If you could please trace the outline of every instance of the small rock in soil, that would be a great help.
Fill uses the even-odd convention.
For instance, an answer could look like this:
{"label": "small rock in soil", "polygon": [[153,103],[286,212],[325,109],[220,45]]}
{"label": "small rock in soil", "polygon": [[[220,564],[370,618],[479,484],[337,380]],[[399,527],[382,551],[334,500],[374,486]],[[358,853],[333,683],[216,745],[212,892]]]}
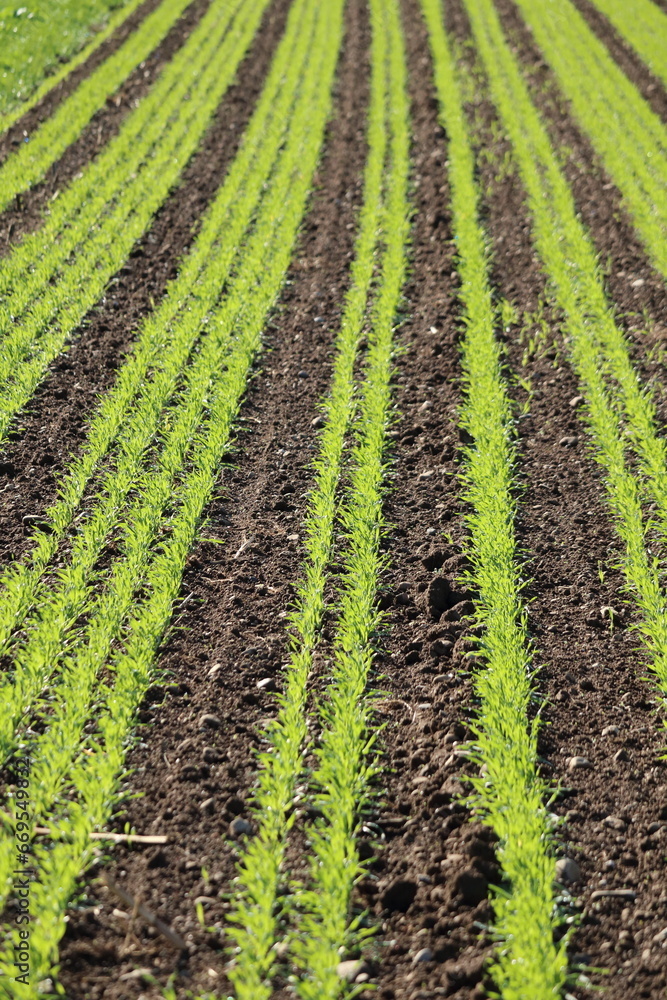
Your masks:
{"label": "small rock in soil", "polygon": [[256,685],[258,689],[264,691],[273,692],[277,690],[277,687],[275,679],[271,677],[266,677],[258,681]]}
{"label": "small rock in soil", "polygon": [[382,894],[381,899],[382,906],[388,910],[406,913],[415,898],[417,890],[417,883],[411,880],[396,880],[387,887]]}
{"label": "small rock in soil", "polygon": [[219,729],[221,726],[221,720],[215,714],[205,713],[199,718],[199,728],[204,729],[208,728],[215,729]]}
{"label": "small rock in soil", "polygon": [[238,838],[244,835],[248,835],[252,833],[252,825],[247,820],[237,817],[229,825],[229,833],[231,837]]}
{"label": "small rock in soil", "polygon": [[338,964],[337,969],[337,975],[343,980],[350,983],[354,983],[357,979],[357,977],[367,971],[367,965],[361,960],[346,960]]}
{"label": "small rock in soil", "polygon": [[205,747],[202,754],[203,760],[207,763],[216,763],[220,762],[223,758],[222,754],[215,748],[211,747]]}
{"label": "small rock in soil", "polygon": [[213,812],[215,804],[215,800],[213,797],[209,797],[201,802],[199,807],[201,812],[209,814]]}
{"label": "small rock in soil", "polygon": [[432,644],[429,651],[432,658],[438,658],[446,655],[452,650],[453,644],[450,640],[444,639],[437,639]]}
{"label": "small rock in soil", "polygon": [[622,930],[619,934],[618,939],[618,943],[620,948],[625,949],[631,949],[634,945],[634,940],[632,934],[627,930]]}
{"label": "small rock in soil", "polygon": [[618,735],[620,731],[619,727],[615,725],[610,725],[603,729],[601,734],[603,737],[607,736],[611,736]]}
{"label": "small rock in soil", "polygon": [[212,681],[215,682],[221,679],[223,673],[223,669],[221,664],[216,664],[208,671],[207,678]]}
{"label": "small rock in soil", "polygon": [[627,824],[620,818],[612,815],[609,815],[603,819],[604,825],[619,832],[624,832],[627,828]]}
{"label": "small rock in soil", "polygon": [[581,877],[581,871],[580,867],[573,859],[567,858],[561,858],[557,860],[555,868],[557,881],[563,884],[569,884],[579,881]]}
{"label": "small rock in soil", "polygon": [[568,759],[568,769],[573,770],[587,768],[591,766],[590,761],[586,758],[582,756],[574,756]]}
{"label": "small rock in soil", "polygon": [[621,747],[613,756],[614,762],[622,762],[628,760],[628,755],[625,749]]}
{"label": "small rock in soil", "polygon": [[472,869],[469,869],[460,873],[457,877],[455,883],[455,889],[457,893],[462,899],[464,904],[475,906],[487,897],[488,885],[486,879]]}
{"label": "small rock in soil", "polygon": [[433,954],[430,948],[423,948],[414,955],[413,960],[412,960],[414,964],[433,961]]}
{"label": "small rock in soil", "polygon": [[569,435],[564,437],[560,439],[559,444],[562,447],[572,447],[577,444],[578,440],[577,436],[573,435]]}
{"label": "small rock in soil", "polygon": [[580,395],[574,397],[569,401],[569,405],[574,408],[580,404],[584,401],[584,397]]}

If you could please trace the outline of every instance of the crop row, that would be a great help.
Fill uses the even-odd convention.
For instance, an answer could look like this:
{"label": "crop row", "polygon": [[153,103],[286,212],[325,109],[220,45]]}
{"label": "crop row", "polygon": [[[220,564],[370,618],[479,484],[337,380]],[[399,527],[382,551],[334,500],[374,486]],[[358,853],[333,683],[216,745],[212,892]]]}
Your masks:
{"label": "crop row", "polygon": [[572,109],[576,119],[591,141],[609,175],[622,193],[627,210],[657,269],[667,278],[667,129],[617,64],[571,0],[555,3],[536,4],[530,0],[517,0],[520,9]]}
{"label": "crop row", "polygon": [[117,51],[102,63],[100,67],[84,80],[50,117],[29,136],[29,140],[10,156],[0,169],[0,210],[4,209],[17,195],[27,190],[44,177],[48,169],[80,134],[96,112],[102,108],[107,100],[161,41],[191,0],[163,0],[159,7],[150,15]]}
{"label": "crop row", "polygon": [[652,0],[635,0],[631,6],[621,0],[594,0],[595,6],[604,14],[619,33],[635,50],[653,73],[667,85],[667,58],[664,41],[667,30],[667,14]]}
{"label": "crop row", "polygon": [[[336,48],[323,64],[317,60],[332,22],[319,13],[319,50],[309,53],[309,35],[302,33],[304,11],[320,6],[311,0],[297,0],[244,143],[190,253],[159,311],[143,328],[138,346],[92,424],[88,444],[99,445],[104,411],[110,413],[119,436],[114,470],[102,475],[82,523],[76,526],[65,570],[42,587],[39,611],[26,622],[5,696],[21,716],[28,705],[44,718],[43,734],[29,747],[34,764],[30,790],[39,814],[52,830],[53,844],[33,848],[38,877],[33,897],[39,931],[32,936],[31,968],[40,980],[54,962],[68,900],[90,852],[89,832],[105,821],[114,805],[127,740],[180,584],[185,561],[211,490],[261,337],[263,323],[281,285],[310,188],[328,112]],[[85,485],[80,475],[91,450],[84,448],[83,462],[66,484],[57,512],[72,519]],[[11,822],[2,840],[3,884],[6,891],[11,859]],[[105,549],[116,553],[106,574],[95,572],[95,559]],[[144,369],[149,350],[154,367],[151,380],[145,385],[136,362],[143,352]],[[16,935],[8,926],[3,966],[9,966]],[[42,687],[54,665],[61,666],[48,691]],[[92,737],[83,728],[93,714],[96,725]],[[101,683],[100,667],[108,662],[108,683]],[[131,407],[128,388],[132,383],[139,396]],[[129,412],[114,412],[113,401]]]}
{"label": "crop row", "polygon": [[496,316],[489,281],[484,234],[479,222],[480,195],[475,182],[475,166],[452,51],[443,27],[438,0],[421,0],[428,25],[443,126],[447,132],[453,235],[457,245],[461,303],[465,330],[461,357],[466,392],[460,421],[474,443],[465,449],[464,495],[471,509],[467,519],[472,570],[469,581],[475,594],[475,623],[482,628],[478,651],[486,666],[476,676],[475,686],[480,703],[475,724],[475,758],[481,766],[483,777],[475,781],[475,806],[499,838],[498,858],[510,890],[494,895],[495,929],[503,941],[491,972],[504,998],[557,996],[565,980],[567,964],[564,946],[554,944],[554,863],[550,848],[550,826],[545,805],[546,790],[537,772],[537,722],[530,720],[532,654],[528,647],[526,612],[521,599],[522,580],[514,530],[516,482],[513,474],[516,458],[512,435],[511,405],[501,372],[501,353],[493,332]]}
{"label": "crop row", "polygon": [[[572,364],[579,378],[584,398],[583,412],[594,442],[597,459],[605,472],[607,495],[616,527],[625,548],[624,570],[642,615],[641,628],[647,641],[650,663],[663,693],[667,693],[667,630],[664,616],[665,596],[661,586],[657,560],[650,553],[646,535],[655,529],[664,540],[667,527],[667,464],[664,440],[658,435],[652,392],[641,381],[631,362],[628,346],[606,299],[594,248],[577,215],[574,200],[550,143],[546,128],[532,102],[518,65],[504,37],[491,0],[466,0],[478,50],[488,76],[490,90],[503,126],[511,142],[532,215],[534,241],[549,278],[554,303],[564,312]],[[644,496],[656,505],[656,517],[644,524],[641,502]],[[625,451],[630,451],[638,463],[640,477],[628,468]]]}
{"label": "crop row", "polygon": [[[342,32],[344,0],[294,0],[279,47],[237,155],[164,299],[141,325],[132,351],[90,422],[87,435],[24,559],[7,568],[0,579],[0,653],[13,664],[0,683],[0,758],[6,764],[16,752],[31,755],[29,821],[11,794],[0,827],[0,906],[9,900],[18,829],[27,830],[37,878],[32,890],[31,987],[11,986],[20,1000],[54,969],[68,903],[91,856],[90,833],[106,823],[117,804],[128,740],[179,590],[184,567],[229,440],[269,311],[279,293],[306,207],[327,121]],[[285,937],[297,994],[306,1000],[338,997],[340,948],[355,948],[365,932],[352,913],[352,887],[363,872],[355,841],[374,783],[373,653],[380,617],[376,594],[384,563],[381,550],[394,323],[406,269],[410,129],[402,32],[397,0],[370,0],[372,47],[364,197],[309,502],[305,521],[306,557],[290,630],[291,653],[276,717],[265,730],[254,802],[258,833],[243,850],[229,932],[237,947],[230,974],[238,998],[269,998],[278,942]],[[462,466],[480,658],[473,757],[482,767],[471,802],[499,837],[498,857],[508,889],[493,895],[497,948],[492,972],[504,999],[553,997],[567,982],[566,939],[555,945],[554,863],[545,786],[537,771],[538,724],[528,710],[536,694],[515,535],[516,452],[482,227],[482,204],[456,63],[443,24],[440,0],[420,0],[429,32],[441,118],[449,145],[448,177],[460,289],[464,399],[460,423],[472,440]],[[41,230],[26,238],[0,266],[0,438],[166,197],[204,133],[260,23],[269,0],[213,2],[188,40],[100,156],[55,200]],[[659,565],[646,540],[667,535],[667,458],[651,394],[642,384],[604,291],[593,244],[584,229],[552,144],[490,0],[464,0],[491,96],[527,196],[536,248],[549,280],[549,296],[564,317],[567,344],[584,400],[582,410],[604,479],[611,516],[625,548],[624,569],[638,608],[650,665],[667,696],[667,629]],[[667,275],[662,205],[664,130],[595,40],[570,2],[559,8],[517,2],[627,204],[656,265]],[[166,0],[105,65],[97,85],[110,94],[157,43],[186,6],[185,0]],[[73,94],[76,125],[51,161],[45,131],[29,155],[22,151],[6,163],[9,198],[33,184],[94,114],[93,86],[86,83]],[[318,818],[305,826],[307,876],[288,887],[290,834],[304,797]],[[312,676],[325,611],[336,621],[328,684]],[[19,931],[7,924],[0,952],[0,974],[12,975]],[[582,64],[595,76],[595,112],[579,96]],[[45,843],[34,838],[38,825],[51,831]],[[648,498],[656,515],[646,520],[641,506]],[[621,162],[615,148],[634,151]]]}
{"label": "crop row", "polygon": [[[393,0],[373,0],[370,7],[372,32],[371,81],[364,191],[350,284],[336,346],[332,386],[324,407],[325,419],[305,523],[307,553],[297,607],[291,618],[292,649],[280,711],[265,733],[268,748],[260,757],[259,782],[254,804],[259,830],[242,857],[230,933],[238,948],[231,974],[238,998],[269,997],[276,942],[287,933],[290,961],[297,970],[297,994],[304,998],[337,998],[342,986],[337,972],[342,942],[352,942],[360,931],[350,912],[352,887],[362,870],[356,847],[356,832],[373,777],[370,675],[378,617],[376,593],[381,565],[383,455],[389,416],[393,322],[403,281],[408,223],[407,189],[409,128],[405,84],[405,63],[397,8]],[[316,747],[308,743],[307,707],[314,651],[318,646],[336,530],[345,536],[337,598],[332,610],[337,621],[331,680],[313,711],[320,733]],[[286,854],[297,799],[307,797],[321,817],[304,831],[310,848],[308,884],[285,896],[281,889],[287,881]],[[318,762],[309,780],[305,775],[304,757],[312,751]],[[358,353],[365,329],[369,346],[363,363]],[[351,429],[354,444],[346,457],[346,440]],[[378,286],[375,296],[370,293],[375,275]],[[344,487],[341,478],[346,464],[348,473]]]}
{"label": "crop row", "polygon": [[[0,13],[0,48],[2,52],[0,94],[0,131],[7,128],[33,106],[86,59],[139,7],[143,0],[126,0],[120,4],[106,0],[70,0],[56,4],[32,4],[30,8],[5,7]],[[91,41],[85,46],[86,38],[90,36],[92,24],[99,28],[99,20],[107,14],[105,27],[95,32]]]}
{"label": "crop row", "polygon": [[[258,138],[256,129],[230,174],[195,247],[156,315],[148,318],[114,389],[104,398],[99,414],[92,420],[86,444],[62,483],[59,501],[47,512],[48,530],[37,529],[28,559],[9,568],[3,576],[3,598],[0,613],[0,645],[7,651],[15,643],[13,638],[36,603],[42,604],[40,578],[70,526],[92,475],[116,438],[120,435],[118,465],[103,478],[98,497],[87,521],[79,526],[73,542],[71,564],[61,572],[57,587],[51,587],[51,604],[41,607],[35,636],[30,631],[18,655],[15,676],[0,689],[3,707],[3,727],[0,736],[0,751],[5,758],[10,745],[14,726],[42,686],[52,665],[58,663],[65,637],[79,615],[92,571],[122,501],[127,497],[141,471],[142,454],[159,428],[163,409],[173,393],[180,370],[187,359],[214,295],[214,267],[221,260],[213,253],[233,201],[245,179]],[[237,248],[233,238],[240,239],[253,212],[264,175],[258,170],[221,248],[223,267],[230,268]],[[209,296],[198,299],[194,291],[198,284],[209,282]],[[197,309],[188,314],[188,295],[196,300]],[[167,349],[165,339],[169,334],[175,338]],[[145,382],[147,372],[153,373],[153,380]]]}
{"label": "crop row", "polygon": [[0,362],[0,440],[6,435],[13,417],[30,398],[50,362],[61,352],[67,340],[144,232],[198,145],[254,34],[269,0],[227,3],[215,1],[139,107],[126,120],[119,134],[54,203],[40,230],[26,237],[0,267],[0,335],[3,339],[3,353]]}

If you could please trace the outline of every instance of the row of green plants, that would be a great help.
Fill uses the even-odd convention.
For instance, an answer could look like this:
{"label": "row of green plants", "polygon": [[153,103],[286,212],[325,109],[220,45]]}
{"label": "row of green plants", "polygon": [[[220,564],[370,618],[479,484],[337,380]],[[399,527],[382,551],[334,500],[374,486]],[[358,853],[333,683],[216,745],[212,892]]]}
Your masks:
{"label": "row of green plants", "polygon": [[88,77],[73,92],[42,125],[38,127],[16,151],[10,155],[0,169],[0,212],[18,195],[27,190],[44,177],[48,169],[79,136],[94,115],[118,89],[139,64],[144,61],[162,40],[192,0],[164,0],[157,9],[145,19],[123,44]]}
{"label": "row of green plants", "polygon": [[[0,579],[0,649],[13,655],[20,665],[0,688],[0,703],[4,707],[0,727],[0,755],[4,760],[12,744],[14,729],[23,712],[33,708],[33,699],[48,677],[49,664],[55,664],[64,637],[78,617],[95,564],[127,496],[140,474],[144,452],[165,419],[164,411],[219,291],[218,282],[229,275],[240,242],[256,208],[286,126],[279,118],[289,107],[284,94],[274,108],[280,78],[273,69],[239,153],[202,226],[202,231],[156,311],[147,317],[137,334],[136,343],[111,390],[106,393],[91,420],[86,441],[61,482],[58,501],[45,512],[45,525],[35,529],[26,559],[7,568]],[[69,563],[52,582],[44,583],[42,575],[75,523]],[[17,633],[37,604],[37,633]],[[116,458],[103,469],[99,467],[115,442]],[[87,517],[81,521],[80,506],[84,493],[88,493]],[[17,638],[23,642],[23,654],[15,649]],[[41,650],[34,659],[29,650]]]}
{"label": "row of green plants", "polygon": [[0,374],[0,438],[6,435],[14,415],[29,400],[47,365],[62,351],[71,332],[95,302],[147,227],[195,150],[254,35],[269,0],[227,3],[216,0],[181,50],[164,71],[157,86],[126,121],[120,133],[56,202],[41,230],[25,239],[0,268],[0,333],[4,335]]}
{"label": "row of green plants", "polygon": [[[166,365],[149,390],[127,416],[133,435],[120,443],[117,463],[107,470],[89,502],[86,517],[72,541],[67,563],[55,581],[44,581],[36,613],[28,617],[13,651],[15,672],[4,688],[6,719],[2,735],[7,750],[12,748],[16,739],[16,727],[28,706],[32,714],[49,712],[50,727],[36,743],[39,759],[44,761],[44,775],[37,764],[33,770],[35,823],[41,811],[45,816],[52,800],[50,788],[58,783],[68,764],[67,752],[77,748],[82,727],[88,716],[95,678],[94,664],[103,660],[130,605],[134,583],[141,575],[170,497],[174,477],[180,471],[188,446],[206,408],[206,383],[223,363],[230,349],[229,336],[210,335],[206,329],[192,361],[181,378],[177,407],[164,395],[177,392],[178,364],[185,366],[184,347],[191,350],[195,336],[218,297],[220,280],[228,278],[238,239],[243,236],[251,209],[257,209],[258,189],[265,183],[289,119],[286,115],[298,75],[299,63],[290,66],[285,87],[276,95],[280,79],[274,71],[266,91],[273,118],[267,127],[266,101],[262,100],[264,147],[251,146],[252,155],[261,155],[258,183],[253,184],[254,203],[237,202],[234,222],[225,211],[224,253],[211,251],[199,285],[190,290],[190,301],[184,301],[186,322],[175,325]],[[92,598],[99,579],[92,568],[123,522],[139,525],[131,541],[131,559],[114,562],[107,594]],[[151,502],[148,510],[143,497],[130,502],[127,496],[145,477],[145,451],[157,433],[159,437],[158,469],[151,468]],[[73,642],[80,644],[85,636],[96,651],[84,666],[78,659],[73,671],[71,660]],[[62,663],[63,675],[50,683],[45,700],[33,697]],[[206,305],[204,313],[195,314],[197,329],[192,328],[192,312],[186,309],[196,297]],[[89,620],[84,630],[75,631],[76,623],[85,612]],[[225,185],[223,204],[228,211],[232,185]],[[254,271],[246,275],[243,295],[254,279]],[[274,66],[279,72],[284,58]],[[180,293],[188,295],[181,281]],[[218,229],[223,219],[216,218]]]}
{"label": "row of green plants", "polygon": [[301,913],[300,933],[293,952],[304,973],[297,992],[305,1000],[338,997],[342,991],[336,964],[342,944],[356,948],[363,933],[359,917],[352,918],[352,889],[365,870],[356,846],[364,814],[374,789],[377,764],[374,745],[378,732],[373,713],[372,671],[375,645],[382,620],[377,601],[378,582],[386,561],[380,549],[385,527],[383,504],[386,468],[386,436],[392,417],[393,330],[406,271],[406,249],[411,225],[408,192],[410,135],[405,59],[398,3],[376,3],[377,16],[385,19],[388,46],[387,73],[389,144],[384,206],[383,256],[378,265],[377,286],[371,308],[367,350],[347,486],[340,503],[340,517],[344,540],[341,557],[342,573],[337,604],[332,676],[317,709],[321,733],[314,754],[317,763],[311,778],[311,796],[319,818],[305,828],[310,847],[310,882],[297,904]]}
{"label": "row of green plants", "polygon": [[[476,42],[502,126],[511,141],[514,157],[527,195],[535,244],[549,279],[549,291],[555,305],[563,312],[571,360],[580,380],[584,402],[581,412],[591,432],[595,456],[603,470],[606,491],[615,526],[624,546],[623,564],[628,586],[641,613],[640,626],[650,666],[664,696],[667,692],[667,626],[664,613],[666,598],[662,587],[659,560],[651,551],[650,537],[665,539],[667,466],[664,443],[658,435],[651,389],[643,386],[631,362],[629,349],[608,305],[593,246],[578,218],[574,201],[549,140],[547,130],[531,100],[519,67],[504,37],[491,0],[465,0]],[[642,505],[645,500],[655,505],[655,515],[644,519]]]}
{"label": "row of green plants", "polygon": [[[212,366],[220,366],[230,345],[208,333],[208,318],[219,297],[221,282],[229,279],[247,228],[257,210],[289,122],[300,70],[292,47],[283,46],[272,68],[240,152],[203,225],[201,234],[157,313],[148,319],[139,335],[138,349],[121,371],[118,382],[106,396],[92,421],[86,445],[61,485],[61,499],[45,514],[45,527],[37,532],[34,551],[23,564],[15,564],[6,571],[1,599],[3,650],[13,657],[13,669],[1,687],[2,731],[0,738],[3,761],[14,748],[25,713],[50,714],[52,724],[40,741],[40,758],[44,763],[43,777],[38,763],[33,773],[34,826],[48,813],[50,788],[56,787],[67,767],[67,751],[77,751],[76,727],[91,709],[85,693],[91,691],[90,666],[72,673],[72,643],[81,639],[73,629],[84,611],[91,613],[94,590],[99,581],[93,567],[130,509],[137,518],[142,506],[127,499],[145,475],[145,453],[158,434],[162,449],[160,462],[170,484],[168,472],[191,437],[206,405],[201,393]],[[68,562],[52,579],[42,578],[48,564],[69,534]],[[95,469],[115,437],[119,435],[115,452],[95,479]],[[63,680],[44,687],[63,661],[66,667]],[[110,618],[124,614],[117,591]],[[149,557],[150,532],[140,549],[143,562]],[[85,515],[79,510],[84,491],[88,494]],[[102,618],[101,627],[113,638],[114,630]],[[184,388],[182,370],[193,357]],[[180,391],[178,415],[173,413],[176,390]],[[136,571],[139,551],[135,543],[132,561]],[[63,727],[69,730],[68,741],[57,735]],[[191,352],[203,332],[198,355]],[[155,529],[155,510],[149,520]],[[54,743],[60,748],[59,764]],[[76,699],[67,696],[78,690]]]}
{"label": "row of green plants", "polygon": [[[339,332],[330,394],[324,404],[325,419],[304,528],[307,553],[296,608],[291,617],[291,651],[279,712],[264,734],[269,749],[262,753],[254,806],[259,829],[242,856],[229,932],[237,947],[230,975],[238,998],[270,997],[270,976],[276,960],[275,944],[286,934],[290,943],[289,960],[298,971],[295,989],[300,997],[339,997],[342,985],[337,969],[343,947],[358,938],[360,928],[351,915],[351,889],[363,870],[356,850],[356,836],[374,772],[369,682],[373,638],[379,622],[375,593],[381,566],[383,455],[389,416],[393,323],[404,275],[406,242],[409,228],[407,190],[409,140],[404,58],[398,9],[393,0],[371,0],[371,88],[367,129],[368,154],[351,280]],[[331,679],[313,715],[322,733],[316,750],[308,743],[308,712],[314,651],[318,647],[337,528],[344,534],[341,576],[331,609],[337,620]],[[289,834],[305,795],[322,819],[306,827],[305,838],[310,847],[308,884],[283,894]],[[318,762],[310,777],[305,766],[305,754],[314,751]],[[363,365],[358,350],[365,330],[369,346]],[[347,437],[353,431],[352,445],[346,457]]]}
{"label": "row of green plants", "polygon": [[[51,729],[59,721],[66,739],[79,740],[68,748],[72,758],[65,781],[49,811],[52,845],[34,848],[39,877],[31,895],[37,924],[31,943],[32,976],[42,979],[55,962],[67,904],[82,869],[91,856],[89,832],[107,821],[116,802],[124,755],[138,706],[151,679],[157,649],[163,637],[205,505],[214,488],[220,461],[226,449],[252,363],[261,344],[262,328],[284,278],[299,225],[303,217],[331,103],[331,88],[338,50],[330,42],[340,30],[340,13],[313,0],[296,0],[272,75],[273,99],[277,84],[292,96],[281,108],[282,89],[267,106],[275,111],[273,129],[284,134],[276,160],[276,146],[264,127],[259,131],[267,146],[259,152],[275,159],[254,224],[244,242],[230,282],[221,299],[220,272],[207,274],[208,284],[217,288],[217,296],[204,317],[205,338],[166,414],[161,435],[166,441],[135,484],[135,498],[118,522],[116,533],[121,551],[87,606],[87,621],[70,648],[62,683],[91,688],[97,731],[89,738],[69,731],[66,717],[72,714],[71,702],[63,701],[52,714]],[[311,50],[307,24],[314,7],[319,15],[316,42]],[[3,957],[4,969],[11,961],[16,932],[6,927],[8,937]],[[195,397],[200,401],[199,424],[184,426]],[[169,448],[165,431],[182,423],[180,439]],[[35,760],[46,765],[47,738],[35,746]],[[100,685],[99,666],[108,659],[109,679]],[[57,733],[48,752],[57,753],[62,745]],[[169,509],[165,507],[165,487],[169,485]],[[150,551],[145,559],[145,541],[150,536]]]}
{"label": "row of green plants", "polygon": [[95,51],[139,6],[144,0],[48,0],[33,0],[27,7],[5,2],[0,10],[0,130],[7,128]]}
{"label": "row of green plants", "polygon": [[667,33],[667,14],[652,0],[636,0],[630,5],[622,0],[592,0],[596,8],[606,16],[611,24],[639,55],[653,73],[667,85],[667,58],[665,40]]}
{"label": "row of green plants", "polygon": [[517,0],[517,4],[574,112],[574,116],[591,141],[609,175],[621,192],[632,221],[657,269],[667,278],[667,128],[620,68],[571,0],[555,3],[535,3],[530,0]]}
{"label": "row of green plants", "polygon": [[367,131],[368,152],[365,170],[363,199],[348,292],[336,346],[332,385],[323,410],[325,421],[320,440],[319,454],[314,464],[314,482],[303,527],[304,542],[307,554],[296,606],[290,617],[290,657],[285,673],[285,687],[277,715],[264,734],[269,748],[259,756],[258,786],[252,799],[259,830],[241,857],[230,934],[236,945],[236,956],[229,974],[239,1000],[260,1000],[271,995],[270,976],[277,958],[275,949],[283,917],[281,903],[285,853],[295,815],[294,806],[304,769],[304,756],[308,735],[306,710],[310,677],[326,605],[325,594],[336,523],[337,497],[346,439],[355,410],[355,365],[365,322],[380,228],[384,166],[386,154],[386,110],[385,36],[374,20],[372,37],[371,86]]}
{"label": "row of green plants", "polygon": [[444,29],[439,0],[421,0],[428,27],[442,124],[448,139],[448,178],[451,190],[452,233],[456,243],[459,290],[465,334],[461,345],[465,398],[459,420],[474,443],[466,447],[462,481],[470,512],[466,518],[469,531],[470,584],[476,595],[474,621],[482,629],[478,652],[485,665],[475,675],[475,688],[479,701],[474,728],[474,759],[480,764],[482,775],[474,781],[474,807],[498,836],[497,856],[508,888],[494,891],[494,932],[501,938],[490,971],[504,1000],[530,997],[545,1000],[559,995],[568,975],[565,941],[553,942],[557,919],[554,891],[554,859],[551,847],[551,827],[546,804],[549,793],[538,773],[538,720],[530,709],[535,697],[533,655],[528,642],[526,610],[522,595],[522,565],[514,529],[517,489],[511,403],[502,372],[503,358],[493,327],[499,318],[491,293],[484,233],[479,220],[481,196],[475,181],[475,161],[452,49]]}

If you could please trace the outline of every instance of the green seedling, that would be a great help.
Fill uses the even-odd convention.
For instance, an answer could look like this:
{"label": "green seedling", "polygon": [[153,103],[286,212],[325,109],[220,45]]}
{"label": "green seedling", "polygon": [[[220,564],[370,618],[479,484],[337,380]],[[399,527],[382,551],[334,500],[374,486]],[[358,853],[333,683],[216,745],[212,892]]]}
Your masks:
{"label": "green seedling", "polygon": [[469,531],[470,580],[477,594],[474,621],[482,630],[476,655],[485,665],[473,675],[479,706],[471,755],[481,766],[481,776],[474,780],[474,806],[499,837],[498,854],[506,887],[494,890],[493,934],[499,943],[489,970],[503,998],[549,1000],[560,994],[568,976],[565,943],[555,943],[554,931],[558,922],[553,887],[554,866],[546,787],[539,774],[537,747],[539,716],[531,710],[536,697],[526,611],[522,598],[521,562],[514,532],[516,481],[514,475],[515,447],[512,435],[512,405],[501,372],[501,348],[494,334],[494,319],[499,310],[493,305],[483,231],[479,222],[481,197],[475,182],[475,162],[454,64],[438,0],[421,0],[433,56],[442,123],[448,134],[453,223],[459,252],[460,298],[466,319],[462,356],[466,394],[460,420],[474,443],[465,448],[462,475],[466,498],[472,511],[466,518]]}

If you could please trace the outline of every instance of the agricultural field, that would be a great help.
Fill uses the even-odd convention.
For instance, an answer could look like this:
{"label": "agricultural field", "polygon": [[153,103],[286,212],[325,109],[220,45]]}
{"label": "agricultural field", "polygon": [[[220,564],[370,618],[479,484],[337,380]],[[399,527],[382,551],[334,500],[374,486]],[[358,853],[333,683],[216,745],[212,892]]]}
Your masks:
{"label": "agricultural field", "polygon": [[667,2],[662,0],[71,0],[0,9],[0,998],[88,1000],[371,1000],[560,1000],[664,998],[667,990]]}

